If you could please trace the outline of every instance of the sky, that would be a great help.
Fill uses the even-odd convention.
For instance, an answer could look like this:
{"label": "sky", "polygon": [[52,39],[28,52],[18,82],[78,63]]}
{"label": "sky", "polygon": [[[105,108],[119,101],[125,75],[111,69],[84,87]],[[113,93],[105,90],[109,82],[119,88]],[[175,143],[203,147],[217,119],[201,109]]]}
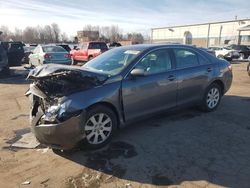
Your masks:
{"label": "sky", "polygon": [[235,19],[235,15],[239,19],[246,18],[250,18],[249,4],[249,0],[164,0],[74,0],[72,1],[66,0],[0,0],[0,25],[6,25],[13,31],[15,27],[23,29],[27,26],[47,25],[55,22],[60,26],[61,30],[69,35],[76,35],[76,30],[82,30],[86,24],[105,26],[118,25],[123,33],[132,32],[139,32],[150,35],[150,28],[160,27],[207,22],[230,20]]}

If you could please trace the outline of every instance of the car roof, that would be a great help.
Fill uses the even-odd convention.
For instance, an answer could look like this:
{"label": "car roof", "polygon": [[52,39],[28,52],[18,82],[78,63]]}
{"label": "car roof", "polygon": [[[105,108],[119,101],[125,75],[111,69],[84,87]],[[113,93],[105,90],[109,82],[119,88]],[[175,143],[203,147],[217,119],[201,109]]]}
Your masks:
{"label": "car roof", "polygon": [[157,44],[140,44],[125,46],[117,47],[120,48],[121,48],[129,50],[137,50],[142,51],[151,49],[155,49],[161,47],[183,47],[191,49],[196,49],[198,48],[190,45],[179,44],[171,43],[159,43]]}

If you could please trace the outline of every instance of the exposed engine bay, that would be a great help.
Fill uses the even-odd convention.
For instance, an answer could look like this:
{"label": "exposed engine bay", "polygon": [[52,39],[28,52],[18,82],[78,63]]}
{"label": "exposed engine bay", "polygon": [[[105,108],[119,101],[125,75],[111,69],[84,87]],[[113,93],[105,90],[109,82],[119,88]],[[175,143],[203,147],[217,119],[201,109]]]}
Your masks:
{"label": "exposed engine bay", "polygon": [[45,65],[36,68],[29,73],[27,79],[35,81],[30,85],[30,88],[26,95],[30,95],[30,99],[32,104],[31,114],[31,118],[34,118],[40,113],[42,116],[39,124],[44,124],[47,122],[57,122],[63,121],[68,118],[68,117],[79,113],[79,111],[70,111],[71,109],[67,110],[69,101],[66,102],[62,100],[64,96],[68,95],[95,87],[96,87],[104,83],[108,77],[108,76],[95,73],[84,70],[80,68],[73,68],[69,66],[55,65]]}

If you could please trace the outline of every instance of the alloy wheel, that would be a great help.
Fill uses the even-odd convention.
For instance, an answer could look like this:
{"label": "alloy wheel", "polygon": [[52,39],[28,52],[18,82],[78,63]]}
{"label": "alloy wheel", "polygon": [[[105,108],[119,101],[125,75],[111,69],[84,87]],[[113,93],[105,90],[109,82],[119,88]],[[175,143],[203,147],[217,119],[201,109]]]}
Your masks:
{"label": "alloy wheel", "polygon": [[210,89],[207,95],[207,100],[206,100],[208,108],[212,109],[216,107],[218,105],[220,98],[220,92],[218,88],[213,87],[213,88]]}
{"label": "alloy wheel", "polygon": [[112,121],[110,117],[107,114],[103,113],[98,113],[93,115],[87,120],[87,121],[85,125],[85,132],[87,141],[91,144],[95,144],[94,145],[103,143],[104,142],[108,139],[112,131]]}

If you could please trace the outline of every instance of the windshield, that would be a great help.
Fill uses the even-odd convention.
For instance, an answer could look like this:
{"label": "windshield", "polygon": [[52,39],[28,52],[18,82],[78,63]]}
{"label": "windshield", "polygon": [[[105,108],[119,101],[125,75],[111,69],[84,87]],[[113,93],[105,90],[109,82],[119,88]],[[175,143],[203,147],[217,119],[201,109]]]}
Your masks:
{"label": "windshield", "polygon": [[41,48],[44,50],[42,51],[47,52],[66,52],[66,50],[60,46],[45,46]]}
{"label": "windshield", "polygon": [[83,68],[90,69],[94,71],[101,72],[105,74],[111,75],[115,75],[119,73],[128,65],[139,55],[140,51],[134,50],[130,50],[122,48],[117,48],[106,52],[101,55],[90,61],[84,65],[83,64]]}

